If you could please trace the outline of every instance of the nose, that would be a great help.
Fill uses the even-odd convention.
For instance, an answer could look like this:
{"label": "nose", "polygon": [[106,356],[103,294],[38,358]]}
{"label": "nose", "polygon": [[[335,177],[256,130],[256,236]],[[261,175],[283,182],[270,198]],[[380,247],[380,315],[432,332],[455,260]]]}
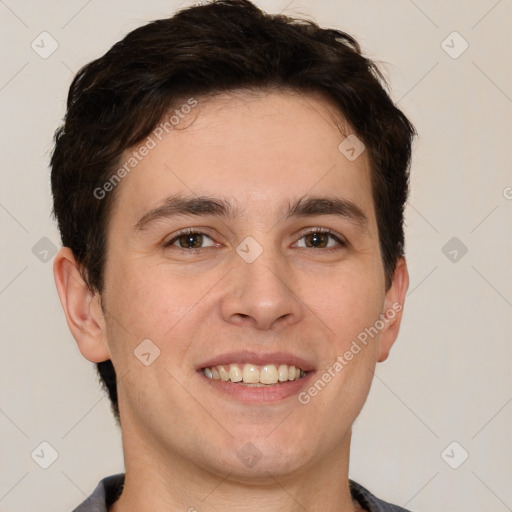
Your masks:
{"label": "nose", "polygon": [[225,321],[241,326],[246,325],[257,329],[266,330],[274,328],[288,326],[301,321],[304,315],[304,307],[293,285],[293,272],[285,262],[279,260],[277,255],[264,251],[254,262],[248,263],[238,256],[235,257],[234,267],[228,275],[229,283],[225,283],[226,285],[221,307],[222,316]]}

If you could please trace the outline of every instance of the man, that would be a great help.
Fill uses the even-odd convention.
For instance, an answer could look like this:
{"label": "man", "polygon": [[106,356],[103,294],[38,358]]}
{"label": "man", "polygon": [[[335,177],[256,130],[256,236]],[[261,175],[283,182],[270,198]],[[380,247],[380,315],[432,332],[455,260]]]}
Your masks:
{"label": "man", "polygon": [[404,511],[375,497],[370,491],[348,478],[351,428],[366,401],[376,364],[385,360],[398,334],[408,281],[402,225],[414,128],[387,96],[374,64],[362,56],[356,41],[340,31],[321,29],[316,24],[263,13],[247,0],[226,0],[185,9],[169,19],[157,20],[130,33],[104,56],[81,69],[71,85],[65,123],[57,132],[52,161],[52,192],[63,245],[54,262],[55,281],[70,329],[84,358],[97,364],[122,432],[126,473],[106,478],[76,511],[324,511]]}

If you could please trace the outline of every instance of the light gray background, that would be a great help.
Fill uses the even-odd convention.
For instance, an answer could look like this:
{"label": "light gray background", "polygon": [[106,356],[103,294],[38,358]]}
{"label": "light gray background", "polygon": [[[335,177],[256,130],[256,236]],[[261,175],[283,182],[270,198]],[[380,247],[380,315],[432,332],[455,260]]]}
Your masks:
{"label": "light gray background", "polygon": [[[511,142],[512,108],[512,1],[429,1],[269,0],[256,3],[270,12],[312,16],[322,25],[340,28],[356,36],[369,56],[386,63],[383,68],[392,86],[392,95],[418,128],[412,172],[412,193],[406,212],[407,255],[411,279],[402,330],[387,362],[378,365],[370,396],[354,428],[350,476],[384,499],[418,512],[512,511],[512,376],[511,323],[512,201]],[[52,219],[48,164],[53,132],[63,118],[66,93],[74,73],[84,64],[104,53],[126,33],[149,20],[169,15],[188,1],[56,1],[0,0],[1,45],[4,57],[0,71],[0,102],[2,111],[0,312],[2,319],[0,422],[1,458],[0,511],[69,511],[86,497],[103,477],[123,470],[120,434],[111,415],[108,400],[101,392],[92,364],[82,358],[67,328],[53,282],[51,252],[45,255],[44,236],[58,246],[59,237]],[[45,471],[30,456],[43,440],[58,452],[58,459]],[[58,42],[58,49],[45,60],[30,47],[45,30]],[[451,262],[441,249],[454,236],[469,249]],[[449,34],[456,30],[470,47],[456,59],[449,55],[459,53],[465,41]],[[449,466],[461,461],[464,449],[470,456],[457,470]],[[454,440],[458,445],[445,451]]]}

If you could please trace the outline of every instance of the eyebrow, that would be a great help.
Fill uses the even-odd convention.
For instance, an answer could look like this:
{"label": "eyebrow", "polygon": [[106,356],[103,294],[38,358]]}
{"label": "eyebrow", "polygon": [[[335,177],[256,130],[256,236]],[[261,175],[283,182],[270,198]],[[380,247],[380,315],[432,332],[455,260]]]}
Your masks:
{"label": "eyebrow", "polygon": [[[167,198],[163,204],[144,214],[134,226],[135,230],[143,230],[157,220],[179,216],[202,216],[211,215],[234,220],[239,212],[234,204],[226,199],[207,196],[184,196],[179,194]],[[362,209],[351,201],[340,197],[324,196],[311,196],[309,197],[302,197],[287,205],[285,212],[280,216],[278,222],[290,218],[323,215],[334,215],[349,221],[362,231],[368,227],[368,218]]]}

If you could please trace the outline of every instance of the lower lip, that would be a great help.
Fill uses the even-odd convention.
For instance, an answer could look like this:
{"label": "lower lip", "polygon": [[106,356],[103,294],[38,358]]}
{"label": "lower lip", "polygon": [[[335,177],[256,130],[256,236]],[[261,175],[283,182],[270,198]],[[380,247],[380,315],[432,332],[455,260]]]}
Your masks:
{"label": "lower lip", "polygon": [[307,386],[315,372],[313,371],[308,372],[306,376],[298,380],[261,387],[246,386],[228,381],[224,381],[206,377],[201,370],[198,373],[205,383],[218,392],[229,395],[238,400],[245,403],[257,403],[261,404],[274,402],[288,398],[297,394]]}

